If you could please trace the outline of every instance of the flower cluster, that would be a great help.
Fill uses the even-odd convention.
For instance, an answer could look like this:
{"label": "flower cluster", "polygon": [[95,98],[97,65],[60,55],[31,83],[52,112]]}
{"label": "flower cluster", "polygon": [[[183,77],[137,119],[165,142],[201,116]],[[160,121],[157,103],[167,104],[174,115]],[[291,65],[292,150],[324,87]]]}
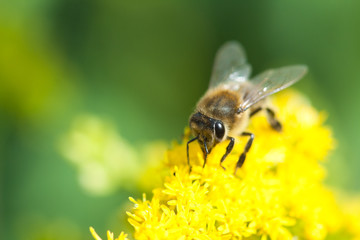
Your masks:
{"label": "flower cluster", "polygon": [[[112,232],[108,231],[107,234],[107,239],[110,240],[128,240],[127,235],[122,232],[120,234],[117,238],[114,238],[114,234]],[[90,231],[95,240],[102,240],[97,234],[94,229],[95,228],[90,227]]]}
{"label": "flower cluster", "polygon": [[134,239],[304,239],[324,239],[329,236],[348,230],[345,225],[344,214],[339,208],[331,191],[322,184],[326,172],[320,164],[334,145],[331,130],[323,125],[325,115],[314,110],[304,98],[295,92],[288,90],[276,95],[273,101],[278,118],[283,125],[283,132],[276,132],[270,127],[265,116],[259,113],[251,119],[251,123],[247,130],[255,134],[255,139],[242,168],[234,176],[234,168],[238,159],[244,148],[247,138],[237,136],[235,147],[224,163],[226,170],[220,167],[219,162],[226,149],[228,142],[219,143],[208,156],[207,165],[203,168],[203,154],[198,144],[194,143],[190,145],[191,172],[187,163],[186,150],[187,137],[181,144],[174,144],[173,148],[167,151],[163,166],[170,171],[164,179],[163,187],[153,190],[153,197],[148,200],[145,195],[142,200],[129,199],[135,204],[132,212],[128,212],[130,224],[135,228]]}
{"label": "flower cluster", "polygon": [[134,174],[139,167],[139,163],[136,151],[131,145],[118,134],[115,127],[110,123],[97,117],[86,115],[80,115],[74,121],[71,129],[61,140],[59,146],[61,154],[71,163],[75,166],[79,173],[79,183],[88,192],[95,195],[106,195],[115,191],[120,187],[128,187],[128,183],[132,182]]}
{"label": "flower cluster", "polygon": [[[69,132],[62,137],[59,146],[61,154],[71,163],[75,166],[79,174],[79,182],[83,189],[92,194],[104,196],[112,193],[119,189],[133,189],[139,185],[141,189],[147,189],[159,185],[160,178],[149,182],[147,178],[154,174],[150,170],[156,171],[155,166],[158,167],[159,159],[163,156],[163,152],[167,149],[167,144],[160,141],[143,144],[143,147],[139,149],[127,142],[118,132],[114,125],[109,121],[90,115],[81,115],[76,117]],[[140,160],[146,158],[146,162]],[[147,171],[142,173],[143,168]],[[141,175],[141,178],[136,177]]]}

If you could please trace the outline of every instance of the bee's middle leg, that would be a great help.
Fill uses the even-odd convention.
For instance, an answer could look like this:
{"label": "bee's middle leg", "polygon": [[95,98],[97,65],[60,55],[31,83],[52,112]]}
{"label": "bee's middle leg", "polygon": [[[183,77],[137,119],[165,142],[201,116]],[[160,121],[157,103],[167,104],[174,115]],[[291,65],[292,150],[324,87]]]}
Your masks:
{"label": "bee's middle leg", "polygon": [[234,174],[236,174],[238,168],[241,168],[245,160],[247,152],[249,151],[252,145],[252,143],[254,139],[254,133],[244,132],[240,135],[243,136],[248,136],[250,137],[244,149],[244,151],[240,156],[238,161],[236,165]]}
{"label": "bee's middle leg", "polygon": [[232,150],[234,146],[235,139],[232,137],[228,137],[226,138],[230,140],[230,142],[227,147],[226,150],[225,154],[222,157],[220,163],[220,165],[225,171],[226,169],[222,164],[225,159],[227,156]]}

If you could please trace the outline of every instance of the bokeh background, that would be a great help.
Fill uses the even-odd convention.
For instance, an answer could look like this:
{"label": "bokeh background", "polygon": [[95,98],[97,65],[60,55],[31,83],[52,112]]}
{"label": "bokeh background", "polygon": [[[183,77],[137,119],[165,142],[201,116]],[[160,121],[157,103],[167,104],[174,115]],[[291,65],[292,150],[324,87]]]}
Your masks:
{"label": "bokeh background", "polygon": [[118,232],[128,229],[124,209],[129,205],[128,196],[140,197],[147,182],[140,183],[135,180],[144,177],[143,169],[157,161],[167,143],[180,138],[189,116],[197,100],[206,90],[215,53],[219,46],[229,40],[238,40],[245,46],[255,74],[268,68],[299,63],[307,64],[311,72],[294,87],[306,95],[315,107],[328,113],[327,124],[333,128],[338,146],[325,166],[328,170],[327,184],[349,193],[359,192],[360,150],[360,98],[360,1],[309,0],[297,1],[142,1],[88,0],[16,0],[0,2],[0,174],[1,178],[0,239],[56,240],[61,239],[91,239],[87,227],[94,226],[100,235],[105,236],[106,228]]}

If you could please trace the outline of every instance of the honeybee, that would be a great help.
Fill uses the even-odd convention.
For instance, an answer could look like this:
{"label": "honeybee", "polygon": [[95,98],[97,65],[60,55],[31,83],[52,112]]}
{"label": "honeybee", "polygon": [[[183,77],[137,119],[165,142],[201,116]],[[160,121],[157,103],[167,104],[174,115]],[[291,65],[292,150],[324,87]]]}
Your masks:
{"label": "honeybee", "polygon": [[251,66],[247,63],[245,51],[239,42],[232,41],[224,44],[218,51],[216,55],[212,74],[208,90],[197,104],[194,112],[190,117],[189,124],[193,138],[187,142],[187,160],[191,170],[189,155],[189,144],[197,139],[204,154],[204,160],[203,167],[205,166],[208,155],[216,144],[229,139],[229,143],[224,154],[220,160],[220,166],[225,169],[222,164],[233,148],[235,143],[235,136],[243,136],[248,137],[247,143],[236,165],[234,174],[244,163],[247,154],[250,149],[254,139],[254,134],[249,132],[244,131],[248,125],[249,119],[257,113],[262,110],[266,111],[268,121],[272,128],[277,131],[281,131],[282,127],[281,123],[276,119],[275,114],[268,103],[266,97],[292,85],[303,77],[307,71],[307,66],[303,65],[296,65],[273,69],[268,70],[248,80],[251,73]]}

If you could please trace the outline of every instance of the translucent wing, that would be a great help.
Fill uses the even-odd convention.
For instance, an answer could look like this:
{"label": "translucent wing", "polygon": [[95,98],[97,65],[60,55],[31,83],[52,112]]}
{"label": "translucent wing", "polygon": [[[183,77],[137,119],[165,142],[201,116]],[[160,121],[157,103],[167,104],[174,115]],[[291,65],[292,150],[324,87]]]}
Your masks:
{"label": "translucent wing", "polygon": [[247,63],[246,56],[245,52],[243,48],[239,43],[235,41],[231,41],[224,44],[218,51],[216,55],[212,74],[209,86],[210,89],[217,86],[220,84],[227,83],[236,87],[238,84],[247,80],[251,72],[251,66]]}
{"label": "translucent wing", "polygon": [[253,86],[251,91],[244,97],[244,101],[240,106],[240,111],[244,111],[259,101],[268,96],[290,86],[302,78],[306,74],[307,70],[307,66],[303,65],[295,65],[293,66],[289,66],[276,69],[271,69],[264,72],[260,74],[253,78],[250,82]]}

